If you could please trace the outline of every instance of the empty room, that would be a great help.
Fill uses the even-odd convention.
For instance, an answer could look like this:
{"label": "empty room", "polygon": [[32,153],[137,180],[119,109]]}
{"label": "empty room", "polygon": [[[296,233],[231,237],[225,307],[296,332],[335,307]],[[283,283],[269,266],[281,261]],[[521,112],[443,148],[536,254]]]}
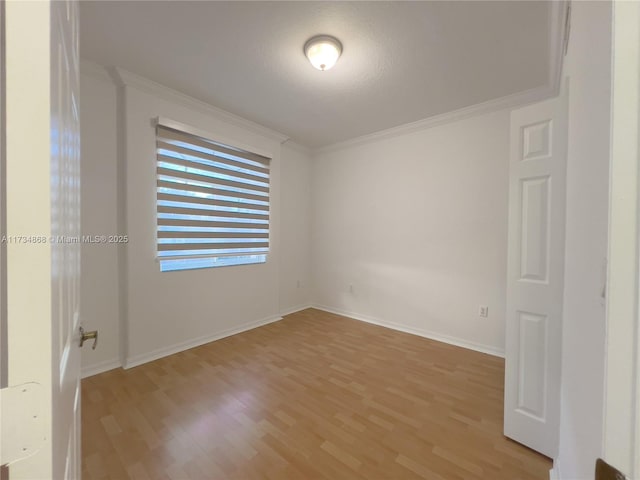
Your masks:
{"label": "empty room", "polygon": [[631,1],[50,1],[8,1],[1,3],[0,188],[0,479],[170,480],[281,479],[573,480],[640,479],[639,230],[640,3]]}

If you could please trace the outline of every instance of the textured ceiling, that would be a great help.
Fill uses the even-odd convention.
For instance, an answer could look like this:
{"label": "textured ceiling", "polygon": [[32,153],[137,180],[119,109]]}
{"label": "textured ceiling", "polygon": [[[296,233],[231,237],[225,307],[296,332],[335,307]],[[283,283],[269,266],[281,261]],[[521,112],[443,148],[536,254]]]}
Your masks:
{"label": "textured ceiling", "polygon": [[[81,57],[106,66],[118,66],[286,134],[299,143],[316,148],[545,85],[549,74],[549,2],[502,1],[346,2],[291,2],[87,1],[81,3]],[[335,35],[344,45],[343,55],[333,69],[324,73],[312,68],[301,51],[306,40],[317,33]]]}

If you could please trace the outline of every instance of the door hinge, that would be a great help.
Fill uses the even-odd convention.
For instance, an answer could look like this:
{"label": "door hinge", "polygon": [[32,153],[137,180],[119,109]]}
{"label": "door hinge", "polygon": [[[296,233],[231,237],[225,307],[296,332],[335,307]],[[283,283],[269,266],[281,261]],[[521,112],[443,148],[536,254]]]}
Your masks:
{"label": "door hinge", "polygon": [[0,389],[0,465],[9,465],[32,455],[42,448],[46,437],[42,415],[43,387],[37,383],[32,382]]}

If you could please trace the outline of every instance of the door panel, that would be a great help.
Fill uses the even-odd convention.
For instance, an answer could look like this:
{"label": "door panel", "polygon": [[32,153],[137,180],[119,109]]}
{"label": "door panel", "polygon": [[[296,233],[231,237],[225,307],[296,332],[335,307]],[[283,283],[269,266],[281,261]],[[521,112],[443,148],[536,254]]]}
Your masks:
{"label": "door panel", "polygon": [[544,364],[547,351],[546,344],[547,316],[524,312],[518,312],[519,325],[518,326],[520,334],[519,341],[518,378],[519,376],[517,411],[544,421],[545,412],[546,369],[537,367]]}
{"label": "door panel", "polygon": [[566,123],[567,103],[565,94],[560,97],[512,111],[511,122],[509,221],[505,392],[505,435],[550,457],[555,457],[558,447],[561,327],[564,263],[564,228],[567,127]]}
{"label": "door panel", "polygon": [[520,280],[529,281],[548,283],[548,260],[549,240],[548,235],[549,229],[550,177],[546,177],[529,178],[521,181],[520,189],[522,193],[522,198],[521,253]]}
{"label": "door panel", "polygon": [[80,395],[80,353],[78,335],[80,325],[79,305],[80,245],[80,155],[79,132],[79,66],[77,38],[78,6],[75,2],[65,2],[53,1],[51,5],[52,34],[51,39],[51,184],[50,188],[51,204],[51,232],[52,318],[54,346],[53,361],[59,366],[57,382],[53,381],[53,388],[59,390],[53,394],[53,432],[58,438],[53,447],[53,464],[54,478],[75,479],[80,477],[79,433]]}
{"label": "door panel", "polygon": [[[2,408],[2,420],[13,417],[38,418],[42,423],[44,432],[28,457],[12,460],[9,473],[12,480],[42,478],[75,479],[80,477],[79,461],[80,359],[78,326],[79,320],[79,217],[78,8],[74,2],[64,1],[5,2],[6,137],[6,238],[7,374],[9,387],[27,383],[39,391],[37,407],[25,402],[16,402],[10,409]],[[19,429],[3,430],[1,442],[7,444],[17,441],[29,428],[22,423]]]}

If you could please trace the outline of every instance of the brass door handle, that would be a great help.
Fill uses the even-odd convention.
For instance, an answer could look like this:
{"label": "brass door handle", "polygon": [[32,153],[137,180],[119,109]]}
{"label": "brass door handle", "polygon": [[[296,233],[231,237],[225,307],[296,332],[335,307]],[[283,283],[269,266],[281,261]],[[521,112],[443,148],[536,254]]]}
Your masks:
{"label": "brass door handle", "polygon": [[92,347],[93,350],[95,350],[97,345],[98,337],[98,331],[94,331],[86,332],[82,326],[79,329],[81,337],[80,338],[80,342],[79,346],[82,347],[85,341],[92,339],[94,340]]}

